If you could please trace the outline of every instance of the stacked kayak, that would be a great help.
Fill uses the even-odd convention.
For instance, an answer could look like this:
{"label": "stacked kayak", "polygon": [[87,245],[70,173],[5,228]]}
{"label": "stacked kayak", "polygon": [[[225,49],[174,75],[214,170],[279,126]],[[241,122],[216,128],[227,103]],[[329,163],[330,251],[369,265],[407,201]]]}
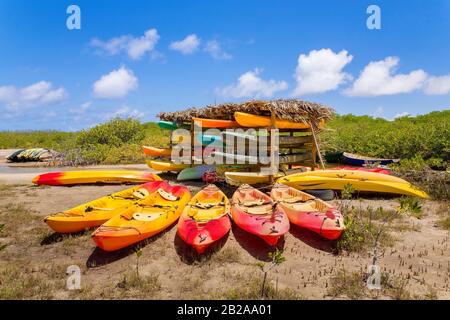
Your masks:
{"label": "stacked kayak", "polygon": [[[239,186],[242,184],[247,184],[252,185],[266,183],[270,183],[270,176],[267,174],[259,172],[233,172],[225,172],[225,178],[227,183],[234,186]],[[279,172],[274,176],[274,179],[277,179],[285,175]]]}
{"label": "stacked kayak", "polygon": [[[271,119],[269,116],[265,116],[255,115],[247,113],[241,112],[234,112],[234,118],[238,124],[244,127],[269,127],[271,124]],[[280,119],[275,119],[275,123],[278,129],[306,129],[310,128],[310,125],[306,123],[293,122],[291,121]],[[325,122],[321,122],[320,125],[322,126]]]}
{"label": "stacked kayak", "polygon": [[70,209],[48,216],[44,220],[50,228],[59,233],[70,233],[79,232],[93,227],[97,227],[110,219],[116,214],[118,209],[128,206],[135,202],[143,199],[158,188],[164,182],[158,181],[156,182],[151,182],[106,196],[86,203]]}
{"label": "stacked kayak", "polygon": [[85,170],[83,171],[77,171],[55,172],[47,173],[36,176],[32,181],[34,184],[59,186],[64,185],[86,184],[105,183],[109,184],[122,183],[139,183],[157,181],[162,180],[157,174],[140,171],[122,170],[109,170],[99,171],[91,170]]}
{"label": "stacked kayak", "polygon": [[271,191],[271,197],[276,202],[278,207],[286,214],[290,222],[301,227],[312,231],[327,239],[334,240],[340,237],[342,233],[345,229],[343,216],[341,215],[340,211],[325,202],[299,190],[280,184],[275,184]]}
{"label": "stacked kayak", "polygon": [[147,165],[151,168],[157,171],[166,172],[171,172],[169,171],[177,172],[182,171],[182,170],[190,167],[190,165],[188,164],[177,164],[170,161],[147,160],[146,160]]}
{"label": "stacked kayak", "polygon": [[247,184],[242,184],[235,192],[232,198],[231,215],[233,220],[240,228],[261,238],[268,244],[272,246],[276,245],[278,241],[289,229],[289,221],[284,211],[277,206],[269,196]]}
{"label": "stacked kayak", "polygon": [[142,146],[144,154],[149,156],[158,157],[170,157],[171,155],[172,149],[170,148],[161,148],[146,146]]}
{"label": "stacked kayak", "polygon": [[343,190],[346,184],[351,184],[357,191],[363,191],[398,194],[428,198],[426,193],[403,179],[389,175],[380,173],[355,170],[315,170],[317,171],[304,172],[285,176],[278,179],[277,182],[293,187],[300,190],[311,189],[322,189]]}
{"label": "stacked kayak", "polygon": [[216,186],[212,184],[204,188],[193,197],[183,211],[178,222],[178,234],[185,242],[194,248],[200,254],[215,242],[224,237],[229,231],[231,227],[231,223],[228,216],[230,208],[230,204],[228,199],[224,193]]}
{"label": "stacked kayak", "polygon": [[52,151],[47,149],[41,148],[34,148],[30,149],[24,149],[18,150],[9,155],[6,159],[11,162],[17,162],[46,161],[52,158]]}
{"label": "stacked kayak", "polygon": [[240,125],[235,121],[230,120],[212,119],[197,118],[193,118],[192,120],[195,125],[205,128],[220,128],[222,129],[239,127]]}
{"label": "stacked kayak", "polygon": [[117,209],[115,216],[100,226],[92,235],[92,237],[98,247],[106,251],[114,251],[134,244],[148,238],[161,232],[177,221],[186,204],[188,203],[191,197],[189,189],[183,186],[173,186],[164,181],[158,183],[158,188],[149,195],[140,201],[132,203],[129,207]]}
{"label": "stacked kayak", "polygon": [[191,167],[183,169],[178,175],[177,178],[178,181],[195,180],[197,180],[202,179],[203,175],[208,172],[215,172],[215,166],[209,165],[201,165],[199,166]]}

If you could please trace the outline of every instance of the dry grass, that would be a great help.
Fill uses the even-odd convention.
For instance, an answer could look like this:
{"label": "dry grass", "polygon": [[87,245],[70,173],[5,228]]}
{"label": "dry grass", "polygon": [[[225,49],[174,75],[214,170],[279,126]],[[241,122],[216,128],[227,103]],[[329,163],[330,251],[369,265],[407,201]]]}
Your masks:
{"label": "dry grass", "polygon": [[44,278],[39,274],[31,274],[22,270],[19,266],[10,266],[0,268],[0,300],[23,299],[50,299],[54,296],[52,292],[54,288],[51,282]]}
{"label": "dry grass", "polygon": [[219,293],[215,298],[219,299],[234,300],[258,300],[262,299],[275,300],[303,300],[304,298],[301,294],[290,288],[286,288],[278,289],[276,285],[272,281],[266,282],[264,294],[261,292],[262,284],[262,277],[256,277],[252,276],[241,283],[240,287],[233,288],[226,291]]}
{"label": "dry grass", "polygon": [[381,297],[386,297],[397,300],[408,300],[412,298],[411,294],[407,289],[407,280],[397,276],[393,276],[386,273],[381,273],[381,290],[369,290],[367,287],[367,274],[361,271],[348,272],[344,270],[339,270],[331,279],[330,287],[327,294],[332,297],[337,298],[346,298],[354,300],[367,299],[375,299]]}

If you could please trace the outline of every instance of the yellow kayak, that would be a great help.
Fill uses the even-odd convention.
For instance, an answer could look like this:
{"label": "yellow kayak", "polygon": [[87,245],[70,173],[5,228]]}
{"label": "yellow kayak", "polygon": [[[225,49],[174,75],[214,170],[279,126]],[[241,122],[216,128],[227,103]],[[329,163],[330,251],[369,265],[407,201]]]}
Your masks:
{"label": "yellow kayak", "polygon": [[[234,118],[238,124],[244,127],[267,127],[271,126],[271,118],[267,116],[254,115],[252,114],[241,112],[234,112]],[[310,125],[305,123],[299,122],[294,122],[286,120],[280,119],[276,119],[275,123],[277,128],[282,129],[306,129],[310,128]],[[319,126],[321,127],[324,125],[324,121],[321,121]]]}
{"label": "yellow kayak", "polygon": [[316,170],[307,172],[299,173],[300,174],[317,177],[330,178],[336,178],[356,180],[379,181],[394,182],[401,183],[405,183],[406,181],[393,175],[374,172],[355,170],[350,170],[342,169],[338,170],[332,169],[326,170]]}
{"label": "yellow kayak", "polygon": [[311,189],[324,189],[343,190],[346,184],[350,184],[357,190],[364,191],[399,194],[428,198],[428,195],[423,191],[404,180],[396,177],[390,177],[395,179],[389,180],[388,175],[377,173],[366,172],[363,178],[356,175],[350,175],[350,174],[342,176],[336,175],[332,177],[330,176],[313,174],[317,171],[288,175],[279,179],[278,178],[277,182],[293,187],[300,190]]}
{"label": "yellow kayak", "polygon": [[90,228],[99,226],[111,218],[116,214],[115,210],[131,204],[148,196],[161,182],[151,182],[145,184],[124,190],[95,200],[91,201],[70,209],[48,216],[44,220],[50,228],[59,233],[73,233],[82,231]]}
{"label": "yellow kayak", "polygon": [[176,164],[172,162],[168,161],[147,160],[146,161],[147,165],[151,168],[155,170],[164,172],[171,171],[175,171],[177,172],[189,167],[192,165],[186,164]]}
{"label": "yellow kayak", "polygon": [[[239,186],[242,184],[249,184],[251,185],[263,183],[270,183],[270,176],[266,174],[262,174],[261,172],[225,172],[225,178],[227,183],[234,186]],[[278,179],[284,175],[282,172],[278,172],[274,177],[274,179]]]}
{"label": "yellow kayak", "polygon": [[184,208],[191,198],[190,190],[184,186],[173,186],[162,180],[159,184],[157,190],[153,192],[146,198],[127,207],[116,210],[116,215],[98,228],[92,235],[93,239],[98,246],[106,251],[114,251],[134,244],[161,232],[176,222]]}

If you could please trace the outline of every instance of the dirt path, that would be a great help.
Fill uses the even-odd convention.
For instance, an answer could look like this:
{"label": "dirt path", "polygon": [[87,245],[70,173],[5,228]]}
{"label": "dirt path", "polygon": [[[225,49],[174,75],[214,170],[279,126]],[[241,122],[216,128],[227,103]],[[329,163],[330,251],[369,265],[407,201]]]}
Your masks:
{"label": "dirt path", "polygon": [[[88,232],[78,235],[62,237],[52,233],[42,220],[47,214],[63,210],[90,200],[126,188],[119,186],[35,187],[28,185],[1,185],[0,198],[0,224],[4,225],[0,235],[0,244],[4,246],[0,252],[0,298],[87,298],[91,299],[130,298],[200,299],[217,298],[259,298],[261,273],[260,264],[268,261],[269,248],[260,240],[234,226],[228,237],[204,257],[199,257],[179,239],[176,233],[176,226],[142,244],[142,256],[139,261],[139,272],[141,280],[137,281],[135,275],[137,257],[131,248],[112,253],[106,253],[96,248]],[[384,248],[378,263],[384,275],[388,275],[391,280],[388,293],[369,292],[382,298],[403,298],[408,297],[450,299],[449,276],[450,237],[448,232],[440,229],[435,224],[443,210],[442,204],[428,201],[423,204],[424,217],[420,219],[408,216],[401,220],[401,224],[390,232],[395,239],[393,246]],[[366,284],[360,278],[355,285],[350,276],[363,274],[371,260],[370,251],[354,254],[334,254],[334,242],[326,241],[307,231],[292,227],[282,244],[286,261],[269,272],[269,287],[278,289],[277,298],[299,298],[314,299],[347,298]],[[79,266],[82,271],[81,282],[82,290],[69,291],[65,288],[67,268],[71,265]],[[399,204],[394,200],[372,200],[363,200],[360,205],[393,209]],[[338,290],[340,285],[342,292],[335,297],[330,293],[330,289]],[[199,187],[192,187],[192,191],[196,191]]]}

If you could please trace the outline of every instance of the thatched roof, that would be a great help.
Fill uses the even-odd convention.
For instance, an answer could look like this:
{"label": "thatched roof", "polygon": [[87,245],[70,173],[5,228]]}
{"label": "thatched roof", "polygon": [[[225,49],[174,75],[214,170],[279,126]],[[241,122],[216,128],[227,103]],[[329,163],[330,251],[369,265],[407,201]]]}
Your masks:
{"label": "thatched roof", "polygon": [[331,119],[334,114],[334,110],[317,103],[308,102],[296,99],[281,99],[277,100],[266,101],[258,100],[250,101],[243,103],[226,103],[213,106],[209,106],[202,108],[190,108],[183,111],[171,112],[162,112],[157,116],[162,120],[175,122],[179,123],[184,122],[190,122],[192,118],[196,117],[201,118],[229,120],[234,120],[234,112],[244,112],[259,115],[270,115],[270,111],[273,110],[277,118],[297,122],[311,122],[316,125],[322,120],[327,121]]}

